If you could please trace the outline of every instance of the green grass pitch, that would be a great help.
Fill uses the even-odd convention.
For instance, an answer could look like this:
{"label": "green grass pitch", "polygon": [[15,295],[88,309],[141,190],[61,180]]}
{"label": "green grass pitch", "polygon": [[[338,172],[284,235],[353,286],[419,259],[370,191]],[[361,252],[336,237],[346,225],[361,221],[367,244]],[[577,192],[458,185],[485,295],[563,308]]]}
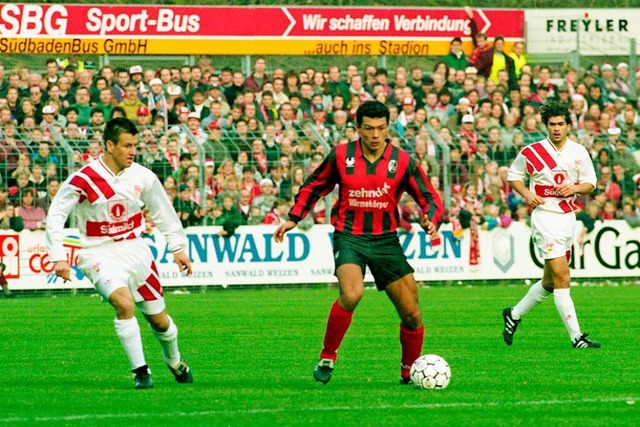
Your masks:
{"label": "green grass pitch", "polygon": [[639,286],[576,287],[572,291],[582,328],[604,345],[600,350],[573,350],[551,297],[523,320],[511,349],[502,342],[501,308],[515,303],[527,290],[524,286],[454,286],[422,288],[420,294],[426,328],[424,353],[436,353],[447,359],[453,371],[448,390],[428,391],[398,385],[400,351],[397,316],[386,295],[367,290],[340,351],[333,379],[325,386],[313,381],[311,373],[319,353],[328,311],[338,292],[334,289],[318,288],[290,289],[241,289],[167,296],[168,309],[179,328],[182,354],[191,364],[195,380],[193,385],[176,384],[161,360],[160,347],[141,320],[146,356],[156,381],[154,390],[134,390],[127,362],[112,327],[113,310],[90,295],[0,300],[0,346],[2,359],[0,379],[0,426],[215,426],[222,425],[449,426],[545,426],[636,425],[640,424]]}

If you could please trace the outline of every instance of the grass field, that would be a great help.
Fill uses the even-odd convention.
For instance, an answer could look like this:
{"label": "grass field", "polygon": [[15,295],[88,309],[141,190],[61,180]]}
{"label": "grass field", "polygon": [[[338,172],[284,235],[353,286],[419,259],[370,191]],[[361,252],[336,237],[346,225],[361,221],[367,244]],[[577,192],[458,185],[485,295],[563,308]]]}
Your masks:
{"label": "grass field", "polygon": [[426,328],[424,351],[445,356],[452,368],[452,382],[447,390],[429,391],[398,385],[399,348],[397,315],[384,294],[367,291],[342,347],[332,381],[326,387],[312,381],[311,372],[317,359],[329,307],[338,291],[326,288],[245,290],[229,290],[187,295],[167,295],[168,308],[179,328],[182,354],[191,363],[196,383],[189,385],[176,384],[161,359],[159,346],[146,326],[142,326],[146,355],[154,375],[155,389],[134,391],[127,362],[112,327],[112,308],[87,295],[0,300],[2,374],[0,378],[0,426],[77,425],[122,426],[279,425],[393,426],[516,426],[521,425],[584,426],[595,425],[636,426],[640,423],[639,314],[640,286],[577,287],[571,290],[583,328],[604,345],[600,350],[573,350],[551,299],[534,311],[522,322],[512,348],[505,347],[501,337],[501,307],[514,303],[527,290],[523,285],[421,288],[421,302]]}

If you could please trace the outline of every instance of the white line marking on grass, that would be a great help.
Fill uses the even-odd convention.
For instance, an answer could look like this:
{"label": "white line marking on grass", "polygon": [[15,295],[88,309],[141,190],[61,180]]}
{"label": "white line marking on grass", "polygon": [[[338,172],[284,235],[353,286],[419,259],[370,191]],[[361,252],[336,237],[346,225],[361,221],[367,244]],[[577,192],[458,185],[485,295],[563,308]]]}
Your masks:
{"label": "white line marking on grass", "polygon": [[36,422],[43,423],[61,421],[80,421],[84,420],[159,417],[194,417],[203,416],[255,414],[272,414],[284,412],[318,412],[341,411],[365,411],[395,409],[424,409],[489,407],[510,406],[547,406],[588,403],[618,403],[623,402],[629,405],[633,405],[640,400],[640,396],[632,397],[622,397],[600,398],[539,400],[506,402],[462,402],[432,403],[401,405],[351,406],[342,406],[299,408],[268,408],[217,410],[186,412],[182,411],[163,413],[135,413],[101,414],[79,414],[62,416],[40,417],[12,417],[0,418],[0,423],[10,424],[15,423],[32,423]]}

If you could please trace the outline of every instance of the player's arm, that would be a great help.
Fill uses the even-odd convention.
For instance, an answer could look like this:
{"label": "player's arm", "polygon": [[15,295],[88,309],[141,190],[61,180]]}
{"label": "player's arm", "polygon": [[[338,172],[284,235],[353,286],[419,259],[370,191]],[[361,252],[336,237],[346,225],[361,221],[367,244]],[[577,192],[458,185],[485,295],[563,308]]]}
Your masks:
{"label": "player's arm", "polygon": [[527,158],[520,152],[516,157],[516,158],[511,165],[507,176],[507,180],[512,189],[521,195],[530,206],[534,208],[545,203],[544,198],[538,196],[527,188],[525,181],[527,174],[527,170],[532,168],[527,166]]}
{"label": "player's arm", "polygon": [[406,172],[407,184],[406,190],[422,209],[424,213],[423,217],[421,221],[421,226],[433,241],[438,237],[437,231],[439,222],[444,210],[442,201],[439,195],[435,189],[431,184],[424,171],[418,165],[414,159],[410,159]]}
{"label": "player's arm", "polygon": [[141,194],[141,198],[145,205],[149,210],[153,222],[165,238],[168,246],[174,255],[174,259],[180,271],[190,275],[192,271],[190,260],[186,253],[187,241],[185,232],[179,219],[168,197],[164,188],[156,176],[150,173],[146,187]]}
{"label": "player's arm", "polygon": [[274,235],[275,242],[282,242],[285,234],[296,226],[310,211],[314,207],[318,200],[331,192],[335,187],[338,182],[338,173],[336,165],[336,153],[334,148],[315,171],[304,182],[295,198],[295,202],[289,213],[289,220],[275,230]]}
{"label": "player's arm", "polygon": [[63,245],[64,231],[65,224],[74,207],[78,204],[82,191],[75,187],[70,185],[68,181],[63,183],[53,200],[49,208],[46,221],[45,237],[48,254],[50,259],[54,264],[54,269],[56,276],[61,277],[65,282],[71,280],[70,273],[70,267],[67,258],[67,253]]}
{"label": "player's arm", "polygon": [[556,188],[563,196],[568,197],[577,194],[584,194],[582,195],[590,194],[596,188],[597,178],[594,166],[586,149],[580,150],[581,157],[575,162],[579,167],[578,183],[566,183],[556,186]]}

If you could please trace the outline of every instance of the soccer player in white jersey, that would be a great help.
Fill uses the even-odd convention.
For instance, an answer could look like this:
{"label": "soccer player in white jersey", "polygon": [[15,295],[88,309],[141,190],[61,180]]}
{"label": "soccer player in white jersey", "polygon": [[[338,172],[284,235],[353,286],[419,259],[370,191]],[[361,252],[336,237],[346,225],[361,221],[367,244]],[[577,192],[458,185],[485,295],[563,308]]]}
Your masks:
{"label": "soccer player in white jersey", "polygon": [[140,309],[160,344],[164,361],[179,383],[193,383],[192,373],[186,361],[182,360],[178,346],[178,329],[167,313],[157,268],[148,244],[140,237],[145,228],[143,207],[148,208],[155,224],[165,237],[179,270],[188,275],[192,272],[190,261],[185,252],[187,240],[180,222],[159,180],[149,169],[133,162],[137,143],[135,124],[126,118],[114,118],[107,123],[104,133],[105,146],[103,155],[71,175],[60,188],[49,209],[46,226],[46,240],[49,257],[54,264],[56,275],[66,281],[70,280],[70,268],[63,242],[65,221],[75,208],[82,247],[78,259],[78,266],[91,281],[98,292],[114,307],[116,314],[114,321],[115,330],[129,360],[137,389],[153,388],[153,382],[144,356],[139,325],[135,315],[136,306]]}
{"label": "soccer player in white jersey", "polygon": [[[555,102],[549,102],[541,107],[541,115],[548,132],[548,138],[529,145],[520,152],[510,167],[507,179],[514,190],[521,194],[533,209],[531,217],[532,238],[539,251],[543,254],[544,262],[543,278],[532,285],[526,295],[513,308],[508,307],[503,310],[504,327],[503,336],[507,346],[512,344],[514,334],[523,316],[552,294],[558,311],[567,330],[574,348],[599,348],[601,344],[587,339],[587,334],[581,332],[573,301],[570,295],[570,271],[569,267],[570,249],[574,239],[576,194],[589,194],[595,189],[596,174],[590,157],[585,147],[567,138],[570,120],[569,112],[566,107]],[[529,188],[524,183],[528,176]]]}

